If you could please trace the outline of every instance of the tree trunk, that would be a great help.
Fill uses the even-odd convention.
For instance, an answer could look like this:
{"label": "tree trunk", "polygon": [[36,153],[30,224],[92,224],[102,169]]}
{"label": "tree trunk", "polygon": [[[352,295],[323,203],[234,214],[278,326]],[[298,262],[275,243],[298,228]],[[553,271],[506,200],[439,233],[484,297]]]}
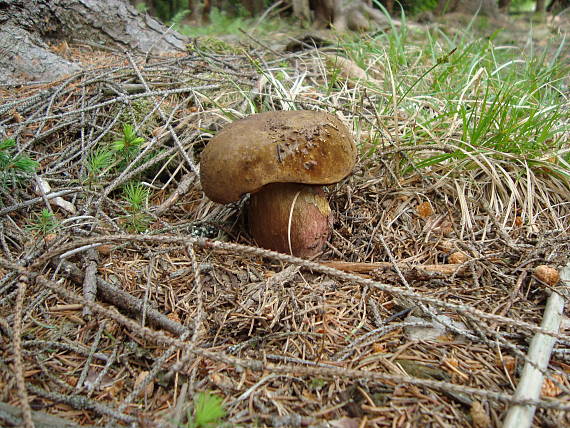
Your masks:
{"label": "tree trunk", "polygon": [[187,4],[187,8],[189,11],[189,15],[188,13],[187,19],[183,20],[185,21],[189,24],[193,24],[197,22],[199,16],[198,12],[199,4],[199,0],[188,0]]}
{"label": "tree trunk", "polygon": [[308,0],[292,0],[293,16],[298,19],[302,22],[307,22],[311,20],[310,4]]}
{"label": "tree trunk", "polygon": [[570,8],[570,0],[552,0],[550,4],[548,5],[547,10],[549,12],[554,14],[558,14],[560,12],[565,9]]}
{"label": "tree trunk", "polygon": [[501,10],[503,12],[508,13],[511,2],[511,0],[499,0],[499,10]]}
{"label": "tree trunk", "polygon": [[210,23],[210,15],[212,7],[212,0],[204,0],[203,4],[202,13],[202,24],[206,24]]}
{"label": "tree trunk", "polygon": [[[496,0],[457,0],[453,1],[449,1],[448,3],[454,3],[454,7],[447,12],[457,12],[472,15],[476,14],[488,16],[496,16],[499,12]],[[444,2],[447,0],[443,0]]]}
{"label": "tree trunk", "polygon": [[0,82],[7,83],[35,80],[51,80],[80,70],[79,65],[59,55],[56,49],[50,49],[49,45],[63,42],[78,43],[90,42],[107,46],[115,46],[123,49],[160,54],[185,50],[186,38],[168,29],[148,15],[139,14],[128,2],[117,0],[0,0],[0,44],[1,48],[0,61]]}
{"label": "tree trunk", "polygon": [[375,29],[388,23],[387,17],[378,10],[368,4],[368,0],[311,0],[310,5],[314,12],[317,26],[331,26],[340,31],[350,30],[361,31],[366,31]]}
{"label": "tree trunk", "polygon": [[538,0],[536,1],[535,12],[538,13],[544,13],[546,8],[546,5],[544,0]]}
{"label": "tree trunk", "polygon": [[259,14],[263,9],[263,0],[241,0],[241,3],[244,8],[249,12],[250,16],[255,16]]}
{"label": "tree trunk", "polygon": [[316,27],[327,27],[331,25],[334,20],[334,16],[335,4],[334,0],[309,0],[310,7],[314,13],[314,19]]}

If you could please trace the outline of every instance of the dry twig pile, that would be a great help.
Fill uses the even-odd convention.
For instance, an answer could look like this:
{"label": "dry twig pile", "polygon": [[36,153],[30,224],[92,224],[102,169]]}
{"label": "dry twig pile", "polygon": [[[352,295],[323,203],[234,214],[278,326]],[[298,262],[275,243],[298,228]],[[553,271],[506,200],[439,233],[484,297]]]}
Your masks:
{"label": "dry twig pile", "polygon": [[[416,123],[400,111],[383,118],[375,108],[387,95],[372,82],[339,80],[340,90],[327,93],[327,59],[314,50],[282,55],[265,48],[221,53],[196,45],[186,57],[149,60],[127,55],[122,66],[101,65],[57,83],[1,88],[0,137],[17,139],[19,153],[28,153],[40,163],[30,181],[13,188],[1,187],[0,260],[1,402],[19,406],[23,401],[24,419],[49,413],[82,424],[139,424],[143,426],[176,426],[196,391],[211,390],[224,397],[228,425],[353,427],[360,426],[499,425],[510,403],[530,338],[538,332],[544,304],[551,287],[531,275],[537,264],[566,265],[570,242],[568,234],[568,181],[534,175],[519,181],[508,162],[489,164],[480,153],[479,167],[457,176],[452,168],[413,170],[413,160],[427,153],[454,151],[456,125],[452,123],[446,139],[413,146],[399,143],[399,136]],[[200,152],[211,135],[229,121],[258,110],[301,108],[331,110],[353,127],[362,152],[356,172],[327,194],[336,214],[334,236],[321,260],[311,262],[255,248],[244,230],[239,204],[221,206],[204,199],[197,176]],[[570,336],[560,332],[535,420],[542,425],[568,425]],[[101,169],[92,167],[96,153],[121,138],[124,124],[130,124],[145,141],[132,157],[118,157]],[[137,212],[125,196],[125,186],[135,180],[145,188],[147,198]],[[53,213],[54,228],[38,230],[33,217],[41,208]],[[10,407],[0,407],[2,424],[17,424],[21,417]],[[54,204],[56,197],[68,204]]]}

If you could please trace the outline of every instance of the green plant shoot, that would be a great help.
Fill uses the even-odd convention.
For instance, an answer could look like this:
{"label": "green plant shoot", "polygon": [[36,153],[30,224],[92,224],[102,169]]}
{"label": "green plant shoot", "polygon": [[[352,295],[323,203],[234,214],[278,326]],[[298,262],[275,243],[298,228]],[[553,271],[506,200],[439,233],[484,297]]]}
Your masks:
{"label": "green plant shoot", "polygon": [[137,136],[135,131],[132,125],[128,124],[123,124],[123,137],[113,142],[112,146],[115,151],[121,153],[125,158],[129,158],[136,153],[139,149],[142,143],[144,143],[145,139]]}
{"label": "green plant shoot", "polygon": [[124,188],[123,194],[124,200],[128,203],[130,211],[137,212],[142,211],[149,197],[149,189],[145,187],[140,183],[128,183]]}
{"label": "green plant shoot", "polygon": [[10,185],[14,186],[20,183],[24,179],[28,177],[34,173],[38,167],[38,163],[26,155],[22,154],[18,155],[14,154],[16,144],[13,139],[6,139],[0,142],[0,185],[5,186]]}
{"label": "green plant shoot", "polygon": [[31,231],[39,235],[45,236],[55,231],[59,227],[59,223],[57,219],[54,214],[45,207],[39,214],[35,212],[32,224],[27,228]]}
{"label": "green plant shoot", "polygon": [[225,415],[225,411],[222,404],[223,398],[209,392],[199,392],[195,399],[194,415],[189,417],[188,428],[200,428],[215,427],[219,425],[220,421]]}

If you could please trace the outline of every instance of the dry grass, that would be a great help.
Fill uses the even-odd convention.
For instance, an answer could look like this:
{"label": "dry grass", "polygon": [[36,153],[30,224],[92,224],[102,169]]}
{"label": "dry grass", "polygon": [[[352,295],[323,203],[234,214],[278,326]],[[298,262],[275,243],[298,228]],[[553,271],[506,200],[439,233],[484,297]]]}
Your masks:
{"label": "dry grass", "polygon": [[[413,116],[396,106],[390,115],[376,109],[390,95],[379,82],[395,87],[394,77],[379,70],[371,83],[333,75],[324,55],[314,50],[279,54],[258,45],[246,49],[197,45],[185,57],[144,61],[134,57],[100,57],[91,70],[49,85],[1,88],[6,100],[0,118],[6,137],[18,138],[19,147],[41,163],[37,175],[50,182],[53,191],[71,190],[64,198],[77,207],[75,215],[53,206],[60,227],[47,237],[30,232],[31,214],[47,204],[33,193],[31,183],[2,193],[0,281],[0,401],[19,407],[18,385],[25,385],[32,412],[50,413],[82,425],[131,424],[147,427],[181,424],[197,391],[211,390],[224,398],[227,426],[499,426],[512,399],[529,340],[538,330],[549,287],[532,276],[535,265],[565,266],[570,244],[568,224],[570,189],[564,164],[544,159],[542,168],[530,168],[514,154],[498,158],[490,151],[469,151],[460,142],[459,122],[451,116],[446,133],[434,133],[434,141],[413,145],[401,140],[418,126]],[[362,154],[353,175],[327,191],[336,216],[334,233],[327,249],[317,262],[305,261],[254,248],[243,226],[240,203],[222,207],[205,199],[195,175],[200,151],[211,135],[231,120],[261,110],[302,108],[331,110],[352,126]],[[550,383],[537,405],[536,426],[562,426],[569,423],[569,335],[562,330],[547,373]],[[146,140],[137,158],[89,177],[89,154],[119,138],[122,124],[131,123]],[[150,202],[140,215],[149,226],[146,233],[127,235],[135,215],[120,190],[133,179],[151,189]],[[325,267],[318,262],[331,260],[392,263],[391,267],[357,275]],[[427,273],[421,265],[447,265],[450,254],[459,251],[468,256],[461,275]],[[95,261],[98,299],[91,303],[82,298],[83,270]],[[466,158],[414,170],[417,159],[464,150]],[[20,289],[25,292],[22,312],[13,309]],[[7,425],[17,420],[0,407],[0,419]],[[21,321],[21,349],[11,345]],[[76,51],[88,63],[92,54]],[[86,305],[93,315],[81,315]]]}

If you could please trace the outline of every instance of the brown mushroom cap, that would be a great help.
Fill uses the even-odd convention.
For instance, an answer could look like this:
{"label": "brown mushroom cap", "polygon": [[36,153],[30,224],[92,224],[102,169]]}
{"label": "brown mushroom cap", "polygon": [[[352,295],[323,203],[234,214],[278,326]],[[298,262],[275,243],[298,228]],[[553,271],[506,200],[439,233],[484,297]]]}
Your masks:
{"label": "brown mushroom cap", "polygon": [[206,195],[215,202],[226,203],[238,200],[243,194],[256,192],[266,184],[273,183],[333,184],[347,176],[351,171],[356,161],[356,147],[348,128],[335,116],[326,112],[308,111],[276,111],[267,113],[255,114],[229,124],[213,138],[202,152],[200,166],[200,172],[202,187]]}

